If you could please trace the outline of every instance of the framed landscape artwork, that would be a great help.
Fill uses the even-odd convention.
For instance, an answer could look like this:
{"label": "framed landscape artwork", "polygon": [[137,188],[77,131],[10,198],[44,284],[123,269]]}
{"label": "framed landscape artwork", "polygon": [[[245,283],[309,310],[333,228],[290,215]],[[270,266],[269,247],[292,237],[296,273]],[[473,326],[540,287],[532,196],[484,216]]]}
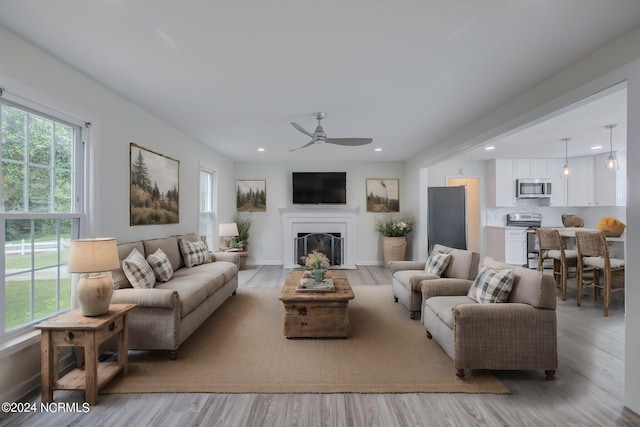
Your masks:
{"label": "framed landscape artwork", "polygon": [[399,212],[400,203],[399,192],[399,179],[375,178],[366,178],[366,200],[367,212],[380,213]]}
{"label": "framed landscape artwork", "polygon": [[130,143],[130,225],[174,224],[179,222],[179,161],[149,150],[134,143]]}
{"label": "framed landscape artwork", "polygon": [[237,210],[239,212],[266,212],[266,180],[236,180],[236,188]]}

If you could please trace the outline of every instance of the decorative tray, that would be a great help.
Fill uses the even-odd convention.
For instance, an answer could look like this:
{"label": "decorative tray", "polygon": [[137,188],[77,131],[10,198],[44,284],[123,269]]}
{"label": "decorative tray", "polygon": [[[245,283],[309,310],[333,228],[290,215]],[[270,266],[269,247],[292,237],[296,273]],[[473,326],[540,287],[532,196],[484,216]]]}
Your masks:
{"label": "decorative tray", "polygon": [[315,278],[301,278],[296,288],[296,291],[301,292],[334,292],[335,288],[333,280],[328,278],[319,283],[315,282]]}

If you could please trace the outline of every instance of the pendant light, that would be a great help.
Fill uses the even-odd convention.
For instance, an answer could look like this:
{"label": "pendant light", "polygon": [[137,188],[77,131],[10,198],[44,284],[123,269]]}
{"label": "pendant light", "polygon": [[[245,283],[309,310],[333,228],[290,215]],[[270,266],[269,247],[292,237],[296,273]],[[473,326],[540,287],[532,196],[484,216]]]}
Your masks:
{"label": "pendant light", "polygon": [[618,125],[616,124],[611,124],[604,127],[610,129],[610,152],[608,156],[605,161],[605,167],[607,171],[617,171],[619,168],[618,160],[617,159],[613,152],[612,145],[612,133],[613,129]]}
{"label": "pendant light", "polygon": [[564,138],[561,140],[565,142],[565,163],[562,169],[562,177],[566,177],[570,176],[571,172],[568,162],[568,141],[570,141],[570,138]]}

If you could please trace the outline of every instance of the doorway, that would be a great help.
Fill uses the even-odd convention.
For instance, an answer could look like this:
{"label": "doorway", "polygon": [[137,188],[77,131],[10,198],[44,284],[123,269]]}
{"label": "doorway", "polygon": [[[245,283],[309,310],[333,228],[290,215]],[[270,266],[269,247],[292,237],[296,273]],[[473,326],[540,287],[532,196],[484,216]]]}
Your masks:
{"label": "doorway", "polygon": [[447,177],[447,186],[466,186],[467,228],[468,249],[475,252],[480,253],[480,177]]}

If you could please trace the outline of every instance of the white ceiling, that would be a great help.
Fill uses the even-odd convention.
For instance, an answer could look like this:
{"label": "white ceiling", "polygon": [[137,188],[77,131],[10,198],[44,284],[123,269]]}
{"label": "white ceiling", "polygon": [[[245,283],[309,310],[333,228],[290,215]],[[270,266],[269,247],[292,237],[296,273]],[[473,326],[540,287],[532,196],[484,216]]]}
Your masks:
{"label": "white ceiling", "polygon": [[[385,1],[230,0],[214,1],[188,0],[0,0],[0,24],[228,157],[240,161],[346,161],[405,160],[458,129],[474,121],[640,24],[640,1],[634,0],[471,0],[451,1],[433,0]],[[329,137],[372,137],[375,142],[363,147],[314,146],[292,153],[288,151],[309,141],[288,123],[294,121],[313,132],[315,111],[327,112],[323,125]],[[568,130],[561,135],[578,139],[578,131]]]}
{"label": "white ceiling", "polygon": [[[497,158],[558,158],[587,156],[608,152],[612,149],[616,151],[625,151],[627,142],[627,92],[625,83],[614,88],[581,101],[578,105],[572,105],[541,119],[536,123],[531,123],[509,134],[487,142],[456,157],[460,159],[475,160]],[[611,131],[607,125],[617,125]],[[564,138],[570,139],[565,146]],[[485,147],[495,147],[489,151]]]}

